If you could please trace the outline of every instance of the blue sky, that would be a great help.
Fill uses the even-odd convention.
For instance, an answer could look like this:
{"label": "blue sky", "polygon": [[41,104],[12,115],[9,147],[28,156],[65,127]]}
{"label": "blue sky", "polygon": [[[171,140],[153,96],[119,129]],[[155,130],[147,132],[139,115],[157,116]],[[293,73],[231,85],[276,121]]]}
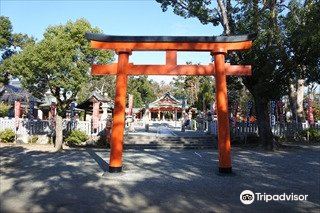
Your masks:
{"label": "blue sky", "polygon": [[[14,32],[26,33],[40,39],[46,28],[51,25],[63,24],[70,20],[75,20],[79,18],[85,18],[94,26],[100,27],[105,34],[122,35],[167,35],[172,36],[176,35],[187,36],[203,36],[220,35],[222,31],[220,27],[214,27],[211,25],[202,25],[197,19],[193,18],[185,19],[174,14],[171,9],[164,13],[161,9],[160,4],[153,0],[127,0],[109,1],[111,0],[89,1],[84,0],[76,1],[48,0],[44,1],[38,0],[26,0],[22,1],[14,0],[0,0],[0,11],[1,15],[8,16],[12,23]],[[138,64],[160,64],[164,63],[164,52],[134,52],[130,59],[131,62]],[[184,64],[187,60],[196,63],[206,64],[210,63],[211,58],[209,53],[182,52],[184,53],[178,53],[178,64]],[[157,76],[156,81],[164,80],[168,82],[170,78]]]}

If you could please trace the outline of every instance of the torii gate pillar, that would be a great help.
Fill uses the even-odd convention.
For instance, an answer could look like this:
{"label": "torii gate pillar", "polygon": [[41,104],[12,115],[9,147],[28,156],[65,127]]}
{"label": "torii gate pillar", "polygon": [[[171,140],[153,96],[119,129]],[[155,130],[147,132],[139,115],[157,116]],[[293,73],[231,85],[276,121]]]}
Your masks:
{"label": "torii gate pillar", "polygon": [[124,50],[117,52],[118,56],[118,61],[116,81],[115,102],[112,130],[111,137],[111,142],[109,170],[111,172],[122,172],[122,163],[123,143],[124,139],[125,119],[126,98],[127,86],[127,81],[128,77],[127,74],[129,62],[129,56],[132,51]]}
{"label": "torii gate pillar", "polygon": [[230,136],[230,132],[228,112],[227,84],[226,82],[225,61],[225,52],[213,52],[215,69],[216,71],[215,80],[216,78],[216,100],[217,104],[218,126],[218,139],[219,161],[219,173],[232,173],[231,160],[231,153]]}

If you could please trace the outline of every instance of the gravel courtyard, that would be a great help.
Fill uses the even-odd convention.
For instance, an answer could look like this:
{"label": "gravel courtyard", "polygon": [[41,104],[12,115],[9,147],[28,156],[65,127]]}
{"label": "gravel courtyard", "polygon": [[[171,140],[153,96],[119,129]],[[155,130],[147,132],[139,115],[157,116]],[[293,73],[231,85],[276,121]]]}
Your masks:
{"label": "gravel courtyard", "polygon": [[[124,173],[113,174],[107,173],[108,152],[100,149],[65,150],[60,153],[54,153],[49,150],[41,151],[17,145],[15,146],[4,146],[0,147],[1,164],[0,186],[1,206],[0,212],[245,212],[259,211],[266,212],[319,212],[320,208],[320,190],[319,186],[320,166],[320,147],[315,146],[294,148],[269,153],[254,149],[249,150],[238,148],[233,148],[233,169],[235,174],[230,176],[222,176],[217,173],[218,150],[126,150],[124,157]],[[308,194],[308,201],[268,201],[270,202],[255,201],[250,205],[241,204],[239,197],[241,192],[246,189],[256,192],[272,194]]]}

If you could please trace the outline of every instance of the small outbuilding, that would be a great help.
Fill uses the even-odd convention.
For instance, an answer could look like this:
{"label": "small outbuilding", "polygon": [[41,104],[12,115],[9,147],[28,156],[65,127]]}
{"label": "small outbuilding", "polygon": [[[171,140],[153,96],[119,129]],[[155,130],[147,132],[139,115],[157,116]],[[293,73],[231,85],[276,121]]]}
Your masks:
{"label": "small outbuilding", "polygon": [[97,116],[99,120],[107,120],[109,116],[111,118],[114,106],[114,101],[105,95],[102,95],[96,91],[93,91],[90,97],[88,98],[84,101],[78,104],[76,107],[78,109],[84,110],[84,120],[86,121],[90,121],[95,115],[95,110],[96,108],[98,112],[96,116]]}

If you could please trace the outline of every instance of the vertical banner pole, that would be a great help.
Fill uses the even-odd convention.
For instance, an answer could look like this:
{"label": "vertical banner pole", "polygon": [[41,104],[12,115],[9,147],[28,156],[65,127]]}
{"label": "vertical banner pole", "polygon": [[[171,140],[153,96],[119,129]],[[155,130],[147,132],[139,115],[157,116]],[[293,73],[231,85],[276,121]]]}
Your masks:
{"label": "vertical banner pole", "polygon": [[19,101],[15,101],[14,111],[15,115],[15,126],[17,130],[19,127],[20,118],[21,114],[21,102]]}
{"label": "vertical banner pole", "polygon": [[100,102],[96,100],[93,103],[92,121],[92,127],[93,131],[91,131],[91,133],[95,133],[96,135],[99,125],[99,116]]}
{"label": "vertical banner pole", "polygon": [[226,80],[225,65],[225,52],[218,52],[214,54],[214,61],[216,72],[216,101],[217,105],[218,125],[218,139],[219,161],[219,173],[232,173],[231,158],[230,132],[229,119],[228,111],[227,88]]}
{"label": "vertical banner pole", "polygon": [[19,101],[15,101],[14,109],[15,125],[15,143],[17,140],[17,133],[19,129],[20,124],[21,108],[21,104],[20,99]]}
{"label": "vertical banner pole", "polygon": [[125,120],[126,97],[127,83],[127,72],[130,52],[124,52],[120,51],[122,52],[118,52],[118,64],[116,80],[115,106],[114,107],[113,123],[111,136],[110,153],[110,157],[109,172],[122,172],[122,165],[123,143],[124,136]]}

